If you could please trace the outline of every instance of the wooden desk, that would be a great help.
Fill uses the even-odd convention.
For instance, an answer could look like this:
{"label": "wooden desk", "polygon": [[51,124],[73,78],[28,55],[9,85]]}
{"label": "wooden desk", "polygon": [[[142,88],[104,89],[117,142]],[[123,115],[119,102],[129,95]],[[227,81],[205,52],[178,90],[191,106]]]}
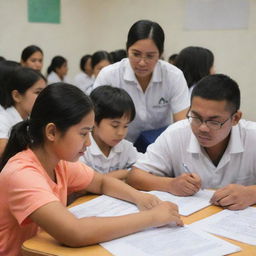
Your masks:
{"label": "wooden desk", "polygon": [[[71,248],[61,245],[53,238],[45,232],[42,232],[30,239],[25,242],[22,247],[22,254],[25,256],[38,256],[42,255],[47,256],[93,256],[111,256],[112,254],[99,245],[96,245],[78,248]],[[189,216],[182,218],[185,224],[190,224],[196,221],[204,218],[221,211],[221,207],[210,206],[206,208]],[[245,255],[249,256],[256,255],[256,246],[246,244],[229,239],[223,238],[223,239],[241,247],[242,251],[234,254],[232,254],[238,256]],[[77,201],[71,205],[73,206],[80,204],[98,196],[86,196],[75,200]]]}

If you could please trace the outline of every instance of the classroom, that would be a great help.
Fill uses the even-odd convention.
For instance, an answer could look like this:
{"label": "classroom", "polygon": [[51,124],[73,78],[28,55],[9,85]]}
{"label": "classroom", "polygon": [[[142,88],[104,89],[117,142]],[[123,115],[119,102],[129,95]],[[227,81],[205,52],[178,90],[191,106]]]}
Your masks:
{"label": "classroom", "polygon": [[[255,174],[253,142],[255,136],[243,129],[254,129],[256,102],[254,98],[256,94],[254,69],[256,61],[254,51],[256,39],[256,1],[251,0],[84,0],[0,0],[0,55],[9,61],[20,62],[23,49],[31,44],[43,49],[43,65],[40,73],[19,67],[12,69],[17,75],[7,79],[6,86],[13,85],[12,90],[20,92],[14,81],[25,80],[25,72],[33,81],[24,90],[36,89],[35,105],[17,119],[3,149],[0,138],[0,168],[4,170],[0,175],[1,201],[8,196],[13,196],[9,208],[0,216],[3,220],[13,213],[18,222],[9,237],[0,241],[0,255],[12,255],[14,250],[4,248],[4,243],[14,239],[14,232],[21,232],[18,226],[39,224],[45,230],[34,237],[36,226],[26,232],[26,239],[22,239],[22,251],[15,251],[19,255],[100,255],[104,256],[197,255],[256,255],[254,228],[256,224],[252,217],[255,213]],[[171,122],[167,117],[163,124],[153,128],[145,123],[145,130],[134,122],[145,115],[143,105],[132,90],[112,87],[114,79],[107,77],[108,72],[115,72],[109,67],[104,68],[85,93],[67,85],[74,84],[74,78],[80,71],[80,60],[83,55],[106,54],[121,49],[127,50],[128,60],[152,64],[156,58],[164,68],[170,55],[179,53],[189,47],[209,50],[214,59],[214,72],[199,81],[195,88],[189,92],[186,85],[187,76],[175,67],[172,71],[180,81],[173,88],[176,99],[172,103],[174,124],[166,127]],[[57,86],[47,86],[47,71],[54,56],[63,56],[68,69],[64,81]],[[140,52],[140,41],[150,40],[145,37],[134,39],[131,30],[146,19],[145,26],[152,21],[158,33],[146,47],[155,51]],[[159,132],[160,128],[162,134],[146,153],[140,150],[136,140],[144,131],[153,130]],[[33,160],[31,165],[42,177],[26,169],[24,178],[19,172],[15,173],[20,179],[15,190],[15,182],[11,175],[18,168],[25,168],[19,160],[20,156],[23,162]],[[235,190],[244,193],[243,198],[252,197],[244,202],[223,204],[223,187],[232,192],[232,200],[236,200]],[[135,76],[141,86],[141,95],[148,94],[154,75],[150,74],[150,79],[143,88],[143,79],[131,64]],[[31,18],[39,6],[54,11],[54,20],[49,20],[49,13],[44,16]],[[41,191],[35,196],[25,187],[24,197],[17,197],[24,186],[35,186],[34,178],[40,185]],[[162,97],[160,91],[158,105],[147,103],[159,115],[161,107],[169,104],[169,99]],[[103,138],[112,126],[120,135],[118,139]],[[214,138],[207,135],[208,129],[216,133],[215,141],[222,145],[210,152]],[[80,224],[91,229],[91,234],[76,233]],[[10,100],[3,103],[0,94],[0,105],[7,109],[16,105]],[[210,96],[202,89],[207,85],[211,94],[210,84],[219,84]],[[219,96],[222,89],[228,93],[233,87],[232,101],[226,96]],[[232,175],[227,175],[236,166],[247,170],[243,176],[238,168]],[[34,209],[25,219],[29,206],[30,196]],[[211,107],[221,114],[209,118]],[[26,144],[19,139],[18,133],[26,135]],[[64,229],[75,233],[72,239],[69,234],[62,235]],[[22,207],[15,207],[15,200],[25,203]],[[161,45],[161,28],[164,32],[165,43]],[[107,159],[113,158],[111,167],[103,162]],[[233,151],[241,153],[241,157],[232,158]],[[194,134],[195,140],[187,140],[188,134]],[[188,145],[189,150],[182,152],[182,145]],[[125,157],[118,159],[117,155],[125,152]],[[185,122],[191,125],[184,133]],[[38,207],[39,199],[40,192],[44,196]],[[207,166],[206,172],[196,169]],[[132,129],[139,131],[136,135],[130,133]],[[192,148],[194,142],[202,149]],[[223,130],[223,135],[217,136],[218,130]],[[227,223],[224,233],[221,223]],[[4,115],[0,108],[0,122]],[[238,133],[242,140],[234,140]],[[25,177],[31,177],[31,181],[25,181]],[[69,204],[69,210],[61,207]],[[239,228],[247,231],[239,234]],[[0,63],[0,86],[2,80]],[[56,211],[51,219],[49,213]],[[167,235],[173,243],[168,244]],[[150,95],[159,95],[152,90]],[[211,181],[212,170],[216,170]],[[242,222],[235,228],[237,220]],[[61,180],[63,187],[57,187]],[[68,220],[65,226],[62,218]],[[82,110],[77,103],[84,105]],[[172,155],[169,160],[166,152]],[[111,57],[108,64],[113,65]],[[252,122],[248,124],[241,118]],[[38,121],[42,112],[42,121]],[[60,229],[54,229],[55,223]],[[230,109],[225,107],[226,101]],[[168,184],[174,187],[168,189]],[[8,199],[3,202],[8,205]],[[196,245],[202,243],[202,247]]]}

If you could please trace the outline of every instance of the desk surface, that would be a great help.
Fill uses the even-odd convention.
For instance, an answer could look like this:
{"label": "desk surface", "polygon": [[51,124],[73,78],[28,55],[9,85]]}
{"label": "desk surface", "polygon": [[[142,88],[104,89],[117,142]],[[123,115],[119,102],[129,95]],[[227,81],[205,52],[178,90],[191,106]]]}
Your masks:
{"label": "desk surface", "polygon": [[[78,248],[71,248],[64,246],[60,245],[57,241],[45,232],[42,232],[34,237],[24,242],[22,249],[22,254],[25,256],[38,256],[42,255],[47,256],[53,255],[58,256],[99,256],[97,255],[105,256],[109,256],[113,255],[99,245],[96,245]],[[208,207],[188,216],[182,218],[185,224],[190,224],[196,221],[204,218],[221,211],[221,208],[214,206],[210,206]],[[254,246],[239,242],[230,239],[222,238],[240,247],[243,251],[233,254],[237,256],[244,255],[256,255],[256,246]],[[92,199],[97,196],[84,196],[86,197],[79,198],[72,206],[76,205],[81,203]]]}

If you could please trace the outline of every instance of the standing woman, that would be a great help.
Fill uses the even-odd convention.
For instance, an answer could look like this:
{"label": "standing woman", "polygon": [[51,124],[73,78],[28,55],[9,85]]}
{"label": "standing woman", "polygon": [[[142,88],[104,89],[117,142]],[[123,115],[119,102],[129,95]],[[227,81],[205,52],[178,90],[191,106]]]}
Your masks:
{"label": "standing woman", "polygon": [[90,86],[93,84],[94,80],[92,77],[92,73],[93,73],[91,65],[91,61],[92,57],[91,55],[85,55],[81,58],[80,63],[80,68],[81,72],[77,74],[74,78],[74,85],[75,85],[83,91],[85,92],[89,86]]}
{"label": "standing woman", "polygon": [[43,65],[43,53],[42,49],[35,45],[30,45],[23,50],[21,56],[21,65],[25,67],[29,67],[33,69],[37,70],[41,72]]}
{"label": "standing woman", "polygon": [[178,54],[178,55],[175,60],[175,66],[182,70],[186,80],[190,93],[191,93],[194,87],[199,80],[204,77],[211,74],[215,74],[214,63],[214,55],[209,49],[201,47],[194,46],[190,46],[185,48]]}
{"label": "standing woman", "polygon": [[128,33],[128,37],[126,45],[128,57],[118,62],[103,69],[99,74],[94,84],[94,88],[106,84],[125,89],[131,95],[136,107],[136,116],[134,121],[130,124],[127,139],[134,142],[142,131],[156,129],[169,125],[172,119],[177,121],[185,118],[187,110],[189,106],[189,94],[185,78],[180,70],[167,62],[160,60],[164,47],[164,31],[158,23],[147,20],[141,20],[133,24]]}
{"label": "standing woman", "polygon": [[60,56],[54,56],[52,60],[50,65],[47,70],[47,78],[48,84],[59,82],[66,82],[66,77],[68,70],[67,61],[64,57]]}

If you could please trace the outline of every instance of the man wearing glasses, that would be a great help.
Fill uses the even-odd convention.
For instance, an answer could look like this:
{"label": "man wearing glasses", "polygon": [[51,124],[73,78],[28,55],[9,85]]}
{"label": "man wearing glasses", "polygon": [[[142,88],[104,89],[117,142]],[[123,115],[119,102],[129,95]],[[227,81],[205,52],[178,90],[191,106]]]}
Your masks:
{"label": "man wearing glasses", "polygon": [[218,74],[216,75],[210,75],[202,79],[194,89],[191,96],[191,105],[187,114],[187,119],[175,123],[168,128],[153,144],[148,147],[147,151],[136,163],[128,176],[128,183],[138,189],[145,190],[159,190],[182,196],[191,195],[195,193],[201,188],[212,188],[217,189],[211,200],[213,204],[222,206],[232,210],[243,209],[248,206],[256,203],[256,150],[254,146],[256,142],[256,123],[248,121],[241,120],[242,113],[239,111],[240,105],[240,91],[237,83],[225,75]]}

